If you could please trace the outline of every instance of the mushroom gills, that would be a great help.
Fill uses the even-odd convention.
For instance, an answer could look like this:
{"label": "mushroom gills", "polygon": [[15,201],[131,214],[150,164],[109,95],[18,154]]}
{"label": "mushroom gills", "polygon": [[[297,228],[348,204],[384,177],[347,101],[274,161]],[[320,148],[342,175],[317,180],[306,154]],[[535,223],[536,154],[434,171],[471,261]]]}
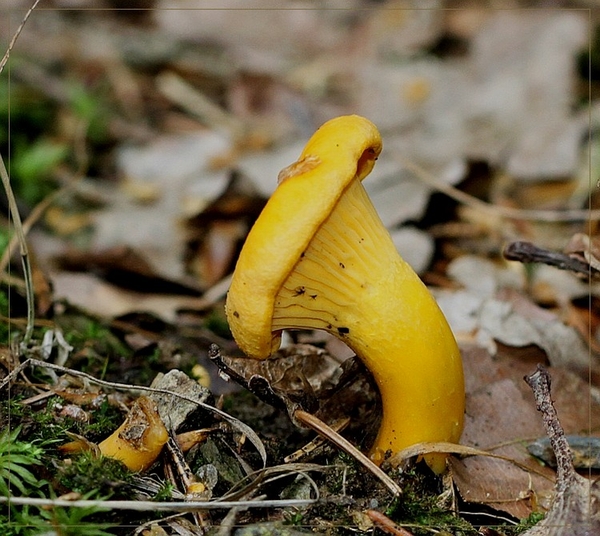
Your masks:
{"label": "mushroom gills", "polygon": [[285,329],[322,329],[339,336],[348,334],[350,324],[356,321],[355,308],[361,306],[361,301],[370,290],[379,275],[385,278],[385,265],[394,261],[397,254],[394,246],[378,215],[361,182],[354,180],[349,185],[332,212],[322,224],[277,294],[272,322],[273,333]]}

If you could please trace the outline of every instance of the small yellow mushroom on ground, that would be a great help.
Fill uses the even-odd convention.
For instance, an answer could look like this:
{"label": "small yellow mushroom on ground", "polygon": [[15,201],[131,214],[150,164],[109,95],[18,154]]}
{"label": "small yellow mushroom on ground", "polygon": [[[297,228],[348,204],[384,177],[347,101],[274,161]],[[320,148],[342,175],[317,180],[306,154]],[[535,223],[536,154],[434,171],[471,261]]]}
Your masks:
{"label": "small yellow mushroom on ground", "polygon": [[151,466],[158,457],[164,445],[169,439],[168,433],[158,413],[156,405],[149,397],[141,396],[133,405],[122,425],[112,434],[99,444],[99,449],[102,454],[122,461],[131,471],[141,472]]}
{"label": "small yellow mushroom on ground", "polygon": [[[286,329],[319,329],[327,331],[344,341],[371,371],[381,394],[383,409],[382,424],[370,454],[373,460],[380,463],[388,450],[394,453],[419,442],[458,442],[462,433],[464,408],[464,383],[461,356],[454,337],[442,312],[424,284],[398,253],[361,182],[371,171],[382,149],[381,137],[376,127],[365,118],[353,115],[335,118],[322,125],[310,139],[298,160],[280,172],[278,186],[251,230],[238,259],[226,303],[227,318],[237,344],[249,357],[265,359],[279,348],[282,331]],[[447,456],[437,453],[424,457],[435,472],[443,472]]]}

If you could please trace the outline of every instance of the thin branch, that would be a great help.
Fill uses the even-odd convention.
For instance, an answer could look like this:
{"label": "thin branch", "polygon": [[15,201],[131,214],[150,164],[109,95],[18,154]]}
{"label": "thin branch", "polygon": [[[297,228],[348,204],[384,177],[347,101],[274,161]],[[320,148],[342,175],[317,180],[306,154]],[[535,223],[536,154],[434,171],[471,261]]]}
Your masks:
{"label": "thin branch", "polygon": [[313,415],[302,410],[296,410],[294,416],[297,420],[309,427],[323,437],[354,458],[368,470],[385,485],[394,496],[401,496],[402,490],[396,482],[395,482],[380,468],[346,439],[335,431],[325,423]]}
{"label": "thin branch", "polygon": [[396,160],[413,173],[424,182],[436,190],[465,205],[480,211],[509,219],[546,222],[600,221],[600,209],[578,209],[556,210],[532,210],[494,205],[483,201],[439,180],[432,174],[408,159],[396,156]]}
{"label": "thin branch", "polygon": [[206,510],[227,509],[239,507],[246,508],[285,508],[307,506],[317,503],[318,499],[307,499],[240,501],[196,501],[174,502],[137,501],[125,500],[121,501],[113,500],[78,500],[72,501],[61,499],[46,499],[23,497],[0,497],[0,504],[7,503],[14,505],[28,505],[44,507],[59,507],[96,508],[118,510],[187,512],[197,510]]}
{"label": "thin branch", "polygon": [[3,57],[0,61],[0,74],[2,73],[5,66],[8,60],[17,40],[30,16],[40,1],[41,0],[35,0],[33,5],[29,8],[24,17],[21,23],[14,34],[8,47]]}
{"label": "thin branch", "polygon": [[551,380],[549,372],[539,364],[536,371],[524,378],[533,391],[537,409],[542,413],[544,427],[557,461],[557,476],[555,486],[555,493],[551,506],[544,519],[526,532],[522,536],[587,536],[600,534],[600,514],[598,506],[600,502],[600,486],[598,481],[585,478],[577,473],[573,465],[573,456],[563,429],[559,421],[557,412],[551,397]]}
{"label": "thin branch", "polygon": [[503,255],[507,260],[516,261],[523,263],[542,263],[563,270],[586,276],[598,276],[599,272],[589,264],[569,255],[562,253],[540,248],[529,242],[523,241],[516,241],[507,244],[503,251]]}
{"label": "thin branch", "polygon": [[535,398],[537,409],[541,412],[545,429],[556,458],[557,466],[557,476],[556,487],[557,493],[564,493],[568,488],[572,486],[577,474],[573,464],[573,455],[558,417],[550,392],[551,380],[550,375],[546,369],[542,366],[538,365],[537,370],[533,373],[523,378],[532,390]]}
{"label": "thin branch", "polygon": [[[27,246],[17,205],[10,183],[9,175],[4,162],[0,154],[0,176],[6,193],[11,215],[20,246],[24,274],[27,306],[27,324],[24,336],[21,345],[22,350],[26,348],[32,338],[34,326],[34,319],[35,311],[33,281]],[[40,0],[35,0],[33,4],[28,10],[12,38],[10,43],[0,63],[0,74],[2,73],[18,38],[22,31],[28,19],[38,4]]]}
{"label": "thin branch", "polygon": [[11,215],[14,225],[16,235],[19,243],[25,281],[27,308],[27,324],[25,334],[21,345],[21,349],[26,348],[32,337],[34,327],[35,303],[32,274],[27,245],[18,208],[14,194],[10,184],[10,179],[8,173],[1,155],[0,156],[0,176],[7,198]]}
{"label": "thin branch", "polygon": [[[26,219],[22,224],[23,235],[27,236],[32,227],[52,204],[59,197],[75,185],[77,178],[51,193],[37,204]],[[7,278],[5,272],[11,257],[13,251],[18,241],[20,242],[20,238],[15,234],[10,240],[8,245],[0,258],[0,278]]]}

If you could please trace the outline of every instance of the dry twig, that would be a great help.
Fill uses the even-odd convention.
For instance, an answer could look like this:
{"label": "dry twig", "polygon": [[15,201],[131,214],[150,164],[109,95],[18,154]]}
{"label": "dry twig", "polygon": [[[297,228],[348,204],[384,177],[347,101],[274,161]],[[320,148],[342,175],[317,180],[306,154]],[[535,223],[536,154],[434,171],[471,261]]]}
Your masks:
{"label": "dry twig", "polygon": [[493,205],[468,194],[450,185],[440,181],[434,176],[423,168],[405,158],[395,157],[399,162],[424,182],[436,190],[465,205],[485,213],[510,219],[544,222],[557,222],[590,221],[600,220],[600,209],[578,209],[556,210],[532,210]]}
{"label": "dry twig", "polygon": [[532,374],[524,378],[533,391],[537,408],[542,414],[544,426],[557,461],[557,478],[555,488],[556,493],[551,508],[543,520],[525,533],[524,536],[592,536],[600,534],[600,487],[597,481],[592,481],[581,476],[575,470],[572,460],[572,454],[552,400],[550,390],[551,382],[550,373],[539,364],[537,370]]}
{"label": "dry twig", "polygon": [[523,263],[539,263],[548,265],[559,269],[573,272],[579,275],[588,277],[600,275],[600,272],[590,264],[583,261],[573,256],[562,253],[540,248],[529,242],[523,241],[516,241],[507,244],[503,252],[503,256],[508,260],[517,261]]}
{"label": "dry twig", "polygon": [[328,425],[313,415],[302,410],[296,410],[294,416],[298,421],[308,426],[342,450],[353,457],[367,469],[387,487],[395,497],[402,494],[402,489],[391,478],[347,440],[328,426]]}

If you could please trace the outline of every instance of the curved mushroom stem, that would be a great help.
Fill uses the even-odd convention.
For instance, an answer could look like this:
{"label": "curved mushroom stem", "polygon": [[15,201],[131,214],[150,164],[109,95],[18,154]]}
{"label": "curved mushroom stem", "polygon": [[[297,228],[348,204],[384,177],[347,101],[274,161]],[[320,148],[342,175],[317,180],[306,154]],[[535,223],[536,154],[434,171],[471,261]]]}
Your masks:
{"label": "curved mushroom stem", "polygon": [[[464,387],[461,357],[451,330],[435,301],[423,283],[398,253],[360,181],[355,179],[349,185],[331,214],[316,233],[277,295],[272,322],[273,332],[294,328],[323,329],[342,339],[354,351],[372,373],[380,391],[383,408],[382,424],[370,454],[375,462],[381,462],[387,450],[395,452],[416,443],[426,441],[443,441],[458,442],[462,431],[464,407]],[[445,455],[432,454],[425,459],[435,472],[442,472],[445,466]]]}
{"label": "curved mushroom stem", "polygon": [[[382,148],[381,138],[374,124],[360,116],[343,116],[328,121],[312,136],[298,160],[279,173],[279,185],[251,230],[237,262],[226,304],[227,318],[236,342],[248,356],[265,359],[279,348],[281,330],[297,328],[323,329],[344,340],[372,372],[380,391],[383,407],[383,422],[370,456],[380,462],[388,450],[395,452],[418,442],[458,442],[462,430],[464,407],[464,383],[460,354],[451,330],[432,296],[411,268],[402,260],[361,183],[372,169]],[[445,466],[445,455],[431,454],[426,459],[434,471],[441,472]]]}

